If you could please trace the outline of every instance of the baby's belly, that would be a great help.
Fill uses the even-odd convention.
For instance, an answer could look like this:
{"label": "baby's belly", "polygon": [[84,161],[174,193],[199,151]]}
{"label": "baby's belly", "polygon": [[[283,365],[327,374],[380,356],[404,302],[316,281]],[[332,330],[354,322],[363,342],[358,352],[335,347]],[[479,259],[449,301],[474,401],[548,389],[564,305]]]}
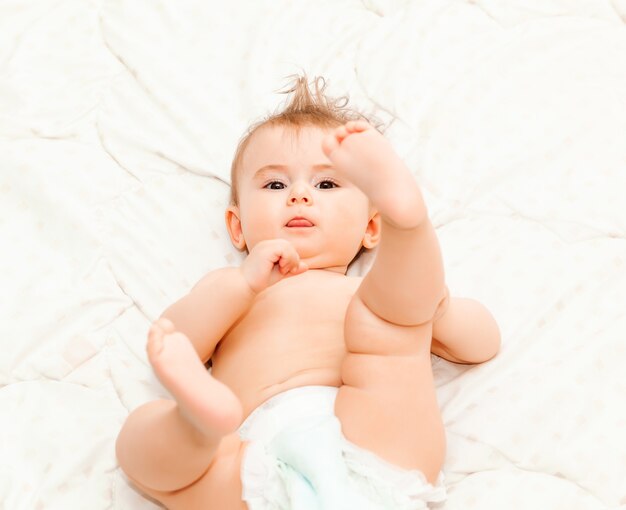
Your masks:
{"label": "baby's belly", "polygon": [[341,380],[338,374],[326,369],[313,368],[308,371],[293,375],[284,380],[264,389],[255,391],[252,387],[250,392],[240,397],[244,411],[243,420],[245,420],[250,413],[265,401],[278,394],[293,388],[315,385],[330,386],[338,387],[341,386]]}
{"label": "baby's belly", "polygon": [[255,409],[265,401],[278,394],[293,388],[312,385],[332,386],[337,387],[341,386],[340,366],[344,356],[343,352],[329,358],[328,352],[323,356],[316,356],[314,349],[307,354],[290,356],[288,360],[274,354],[257,358],[255,363],[247,352],[233,353],[214,360],[212,370],[212,375],[229,386],[240,399],[243,409],[243,421]]}

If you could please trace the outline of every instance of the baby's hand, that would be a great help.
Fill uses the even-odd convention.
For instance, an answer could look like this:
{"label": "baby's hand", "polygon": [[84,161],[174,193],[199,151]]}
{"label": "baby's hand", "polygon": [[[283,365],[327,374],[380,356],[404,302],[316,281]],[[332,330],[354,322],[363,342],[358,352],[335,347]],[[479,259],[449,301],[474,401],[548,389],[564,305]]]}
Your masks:
{"label": "baby's hand", "polygon": [[244,277],[253,291],[258,293],[286,277],[298,275],[306,271],[308,267],[300,258],[294,246],[288,241],[284,239],[263,240],[254,246],[240,268]]}

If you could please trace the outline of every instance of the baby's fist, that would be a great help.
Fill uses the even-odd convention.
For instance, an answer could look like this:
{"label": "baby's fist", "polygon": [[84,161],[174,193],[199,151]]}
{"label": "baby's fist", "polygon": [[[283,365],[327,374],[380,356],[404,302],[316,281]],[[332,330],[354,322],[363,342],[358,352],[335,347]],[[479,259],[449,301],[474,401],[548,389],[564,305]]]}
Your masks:
{"label": "baby's fist", "polygon": [[297,275],[306,271],[308,267],[300,258],[294,246],[288,241],[284,239],[273,239],[259,242],[251,250],[248,256],[241,266],[242,273],[251,288],[256,294],[284,278]]}

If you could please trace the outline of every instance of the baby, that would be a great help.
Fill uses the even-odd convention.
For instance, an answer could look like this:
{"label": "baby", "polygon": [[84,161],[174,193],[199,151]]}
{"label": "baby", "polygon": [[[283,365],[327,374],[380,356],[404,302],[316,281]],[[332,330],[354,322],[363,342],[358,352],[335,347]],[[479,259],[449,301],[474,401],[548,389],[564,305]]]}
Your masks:
{"label": "baby", "polygon": [[[457,363],[480,363],[496,355],[501,341],[498,326],[487,309],[475,300],[448,297],[439,245],[418,184],[386,138],[366,120],[358,120],[326,100],[318,86],[313,97],[304,77],[298,79],[290,107],[256,126],[240,144],[233,165],[231,205],[226,210],[226,225],[234,246],[249,253],[240,267],[226,267],[208,273],[188,294],[165,310],[148,332],[147,354],[155,373],[174,399],[149,402],[131,413],[117,438],[116,451],[121,468],[138,488],[170,509],[205,510],[309,509],[342,510],[361,508],[418,509],[445,498],[442,468],[446,451],[445,433],[436,398],[430,352]],[[362,249],[378,248],[372,267],[363,278],[346,276],[347,269]],[[210,374],[203,364],[212,361]]]}

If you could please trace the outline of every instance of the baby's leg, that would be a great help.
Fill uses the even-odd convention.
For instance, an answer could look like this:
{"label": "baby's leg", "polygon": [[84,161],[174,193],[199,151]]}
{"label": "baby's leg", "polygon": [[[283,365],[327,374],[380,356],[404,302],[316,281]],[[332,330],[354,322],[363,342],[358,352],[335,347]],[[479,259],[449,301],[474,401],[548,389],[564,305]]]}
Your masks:
{"label": "baby's leg", "polygon": [[425,201],[411,171],[396,153],[388,140],[365,121],[351,121],[340,127],[323,139],[322,148],[337,170],[366,194],[381,217],[381,238],[375,261],[349,304],[345,320],[345,338],[347,353],[341,368],[342,385],[338,391],[335,409],[346,438],[361,447],[372,451],[385,460],[404,469],[420,469],[431,483],[436,479],[445,456],[445,432],[438,407],[430,362],[433,317],[444,296],[445,283],[442,257],[435,230],[429,219]]}
{"label": "baby's leg", "polygon": [[335,413],[342,425],[342,432],[348,440],[360,447],[373,452],[383,459],[403,469],[421,471],[431,484],[435,484],[444,461],[446,445],[444,428],[438,406],[431,367],[429,347],[432,333],[432,322],[416,326],[399,326],[383,320],[371,312],[356,294],[347,309],[345,330],[347,353],[341,368],[342,385],[339,389],[335,405]]}
{"label": "baby's leg", "polygon": [[160,400],[147,403],[131,413],[119,434],[116,445],[116,453],[121,466],[128,476],[143,489],[150,489],[150,493],[167,493],[184,488],[200,479],[216,462],[216,457],[223,437],[235,430],[239,426],[242,415],[241,403],[229,388],[212,377],[206,370],[187,337],[181,333],[173,331],[172,323],[161,318],[150,330],[148,341],[148,356],[156,375],[176,400]]}

